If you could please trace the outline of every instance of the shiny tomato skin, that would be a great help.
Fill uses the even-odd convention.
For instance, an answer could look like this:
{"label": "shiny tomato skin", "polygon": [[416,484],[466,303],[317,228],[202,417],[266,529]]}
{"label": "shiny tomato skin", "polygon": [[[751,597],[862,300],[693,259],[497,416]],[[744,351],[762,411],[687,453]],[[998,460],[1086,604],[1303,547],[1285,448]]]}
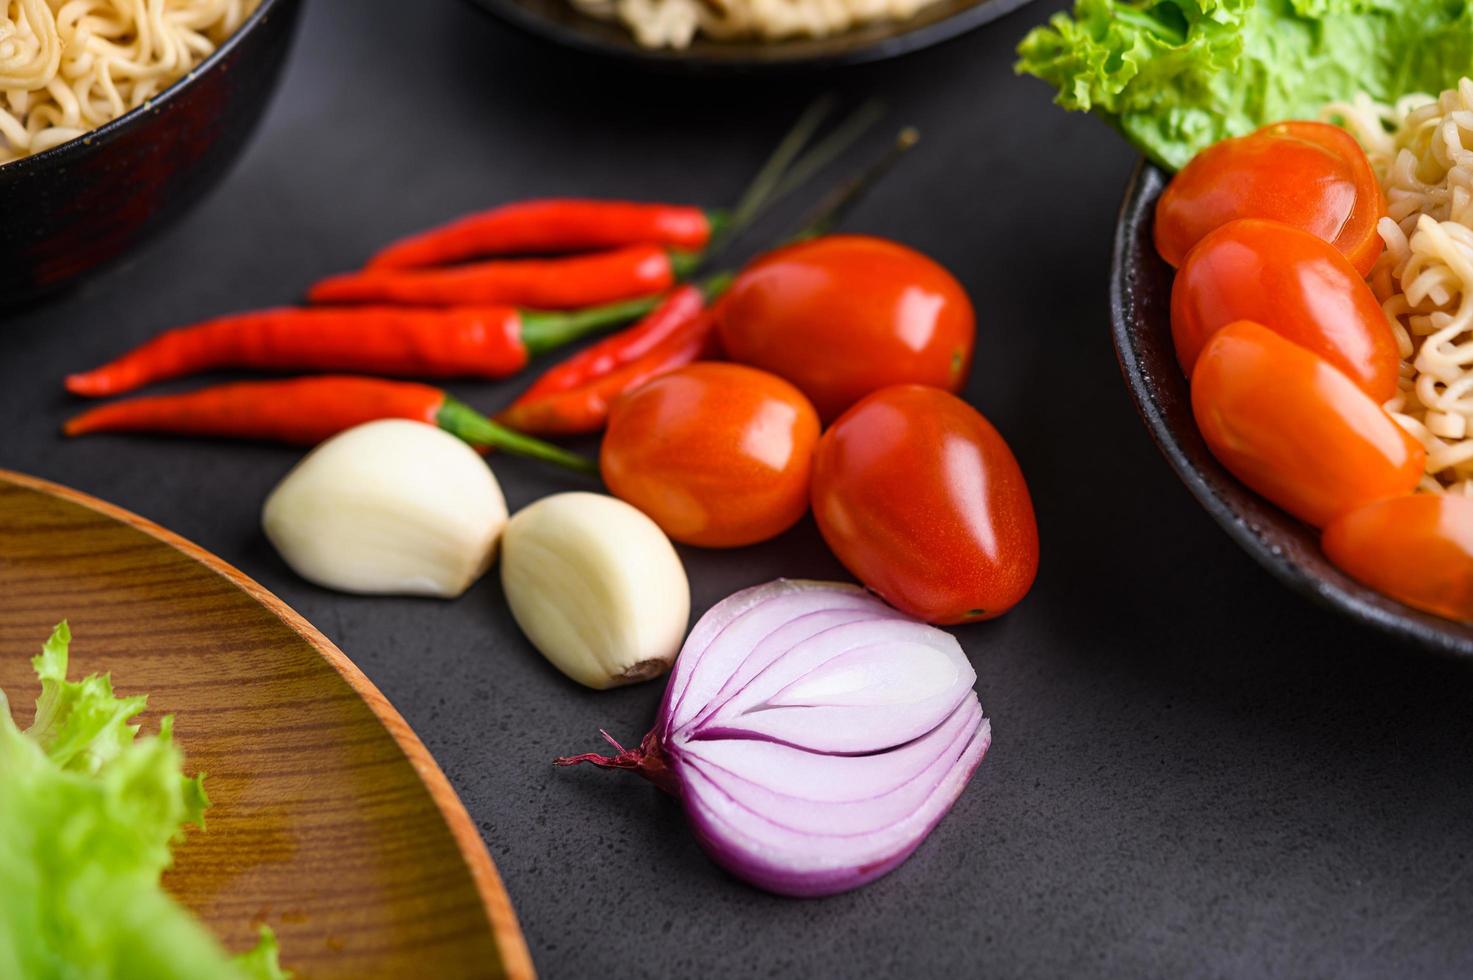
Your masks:
{"label": "shiny tomato skin", "polygon": [[1039,541],[1033,506],[1022,471],[1004,439],[982,415],[961,399],[934,387],[901,384],[874,392],[849,409],[822,437],[815,455],[812,497],[815,519],[830,548],[851,573],[897,609],[935,624],[951,624],[991,618],[1006,612],[1028,592],[1038,571]]}
{"label": "shiny tomato skin", "polygon": [[1174,279],[1171,300],[1171,323],[1178,359],[1190,376],[1201,350],[1216,330],[1236,320],[1249,320],[1265,326],[1322,357],[1346,373],[1379,404],[1395,395],[1400,362],[1394,334],[1385,314],[1368,285],[1338,251],[1308,233],[1274,222],[1246,219],[1226,224],[1205,237],[1191,252]]}
{"label": "shiny tomato skin", "polygon": [[1326,527],[1321,541],[1329,559],[1353,578],[1407,605],[1455,620],[1473,620],[1473,497],[1417,494],[1382,501],[1348,512]]}
{"label": "shiny tomato skin", "polygon": [[1238,479],[1283,509],[1316,527],[1322,527],[1343,513],[1379,500],[1409,493],[1422,476],[1425,449],[1349,379],[1323,359],[1256,323],[1238,322],[1223,328],[1213,337],[1198,360],[1192,379],[1191,400],[1198,427],[1212,452]]}
{"label": "shiny tomato skin", "polygon": [[1194,245],[1217,227],[1239,218],[1258,218],[1286,223],[1318,237],[1341,252],[1362,277],[1367,276],[1385,246],[1375,227],[1386,210],[1385,196],[1366,155],[1352,135],[1337,126],[1321,122],[1293,121],[1268,125],[1247,136],[1220,141],[1197,154],[1172,180],[1157,203],[1154,235],[1158,251],[1172,266],[1179,266]]}
{"label": "shiny tomato skin", "polygon": [[940,264],[909,247],[877,237],[833,234],[788,246],[761,256],[741,272],[716,307],[722,348],[732,360],[762,368],[790,380],[811,399],[823,420],[831,420],[869,392],[897,383],[922,383],[954,392],[961,390],[970,368],[975,334],[975,311],[962,285]]}
{"label": "shiny tomato skin", "polygon": [[600,455],[600,470],[610,492],[645,512],[675,541],[718,549],[746,545],[771,538],[793,525],[807,510],[812,454],[821,429],[814,408],[795,387],[774,375],[741,365],[698,362],[655,379],[623,396],[612,408]]}

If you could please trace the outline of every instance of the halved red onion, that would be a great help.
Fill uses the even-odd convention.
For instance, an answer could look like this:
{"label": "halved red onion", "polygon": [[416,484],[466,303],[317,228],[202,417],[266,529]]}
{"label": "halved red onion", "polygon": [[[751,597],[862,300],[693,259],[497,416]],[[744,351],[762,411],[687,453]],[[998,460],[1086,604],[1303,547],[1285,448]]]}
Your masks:
{"label": "halved red onion", "polygon": [[736,593],[714,607],[695,625],[675,665],[655,726],[637,749],[625,749],[606,734],[618,756],[586,755],[556,760],[561,766],[582,762],[637,771],[682,800],[698,839],[715,861],[743,880],[782,894],[815,897],[854,888],[882,875],[904,860],[951,807],[990,744],[990,726],[973,691],[975,674],[952,635],[902,615],[857,587],[836,583],[780,580]]}

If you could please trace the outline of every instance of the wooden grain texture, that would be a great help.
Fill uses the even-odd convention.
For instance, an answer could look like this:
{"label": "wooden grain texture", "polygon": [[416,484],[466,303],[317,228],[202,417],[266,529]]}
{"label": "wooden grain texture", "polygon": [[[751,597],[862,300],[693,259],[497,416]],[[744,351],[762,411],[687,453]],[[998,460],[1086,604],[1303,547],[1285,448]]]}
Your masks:
{"label": "wooden grain texture", "polygon": [[381,693],[330,641],[263,588],[212,555],[141,518],[68,489],[0,469],[0,684],[25,725],[38,686],[28,661],[57,621],[69,618],[73,633],[72,676],[110,670],[120,694],[148,693],[145,731],[171,712],[189,771],[204,771],[212,803],[205,832],[190,832],[164,882],[233,949],[247,948],[261,922],[277,930],[284,964],[303,977],[532,977],[533,969],[515,915],[479,834],[432,757]]}

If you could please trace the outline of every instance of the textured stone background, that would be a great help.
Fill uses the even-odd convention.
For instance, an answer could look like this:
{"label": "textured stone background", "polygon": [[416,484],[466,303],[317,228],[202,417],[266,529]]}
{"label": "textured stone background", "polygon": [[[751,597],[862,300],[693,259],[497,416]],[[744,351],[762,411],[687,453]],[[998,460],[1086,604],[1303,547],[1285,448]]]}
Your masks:
{"label": "textured stone background", "polygon": [[[1466,668],[1394,646],[1286,593],[1226,538],[1168,472],[1127,400],[1106,332],[1106,278],[1111,225],[1134,154],[1101,124],[1053,109],[1044,85],[1011,75],[1012,45],[1060,3],[1044,0],[954,43],[896,62],[771,82],[695,82],[647,76],[556,53],[451,0],[318,0],[310,5],[285,83],[257,139],[224,185],[177,228],[85,287],[0,328],[0,464],[73,485],[152,518],[221,555],[283,597],[340,645],[389,696],[436,755],[482,830],[516,905],[535,960],[546,977],[1279,976],[1427,976],[1473,972],[1473,887],[1469,884],[1473,679]],[[733,196],[802,104],[826,87],[852,97],[879,93],[925,140],[847,225],[907,241],[954,269],[978,304],[980,338],[969,396],[1009,438],[1031,481],[1043,537],[1042,573],[1027,602],[1001,621],[961,629],[997,738],[954,812],[899,871],[858,892],[823,901],[778,900],[733,881],[707,861],[688,834],[677,806],[640,781],[592,771],[553,771],[552,756],[595,748],[599,726],[635,741],[651,721],[660,685],[596,694],[567,683],[519,638],[493,577],[454,603],[341,597],[299,582],[258,533],[260,501],[298,455],[276,447],[106,437],[64,444],[55,431],[72,408],[58,381],[166,327],[234,309],[291,301],[316,277],[352,266],[389,237],[498,200],[545,194],[617,195],[719,204]],[[697,614],[732,590],[781,575],[838,576],[840,571],[807,521],[777,541],[727,554],[685,549]],[[500,457],[493,462],[514,508],[565,485],[559,474]],[[468,383],[453,390],[488,409],[515,389]]]}

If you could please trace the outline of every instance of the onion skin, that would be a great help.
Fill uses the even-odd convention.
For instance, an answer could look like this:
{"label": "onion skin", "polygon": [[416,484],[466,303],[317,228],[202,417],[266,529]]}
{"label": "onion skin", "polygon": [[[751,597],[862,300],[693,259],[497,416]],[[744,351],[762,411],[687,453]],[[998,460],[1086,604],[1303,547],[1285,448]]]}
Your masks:
{"label": "onion skin", "polygon": [[856,888],[892,870],[909,856],[953,805],[990,746],[991,729],[973,689],[975,674],[952,636],[903,615],[857,587],[834,583],[780,580],[736,593],[707,612],[693,629],[676,663],[656,723],[637,749],[625,749],[606,734],[619,753],[611,757],[590,754],[556,760],[560,766],[583,762],[635,771],[681,800],[697,839],[713,860],[736,877],[768,891],[795,897],[820,897]]}
{"label": "onion skin", "polygon": [[991,742],[990,724],[985,720],[968,745],[959,765],[948,775],[946,784],[938,790],[933,803],[907,832],[901,845],[871,862],[852,866],[824,867],[820,861],[801,869],[784,868],[780,862],[763,860],[760,850],[734,840],[730,827],[719,822],[709,812],[687,800],[686,809],[698,841],[712,859],[736,877],[776,894],[808,898],[836,894],[862,886],[888,873],[909,857],[950,808],[979,764]]}

